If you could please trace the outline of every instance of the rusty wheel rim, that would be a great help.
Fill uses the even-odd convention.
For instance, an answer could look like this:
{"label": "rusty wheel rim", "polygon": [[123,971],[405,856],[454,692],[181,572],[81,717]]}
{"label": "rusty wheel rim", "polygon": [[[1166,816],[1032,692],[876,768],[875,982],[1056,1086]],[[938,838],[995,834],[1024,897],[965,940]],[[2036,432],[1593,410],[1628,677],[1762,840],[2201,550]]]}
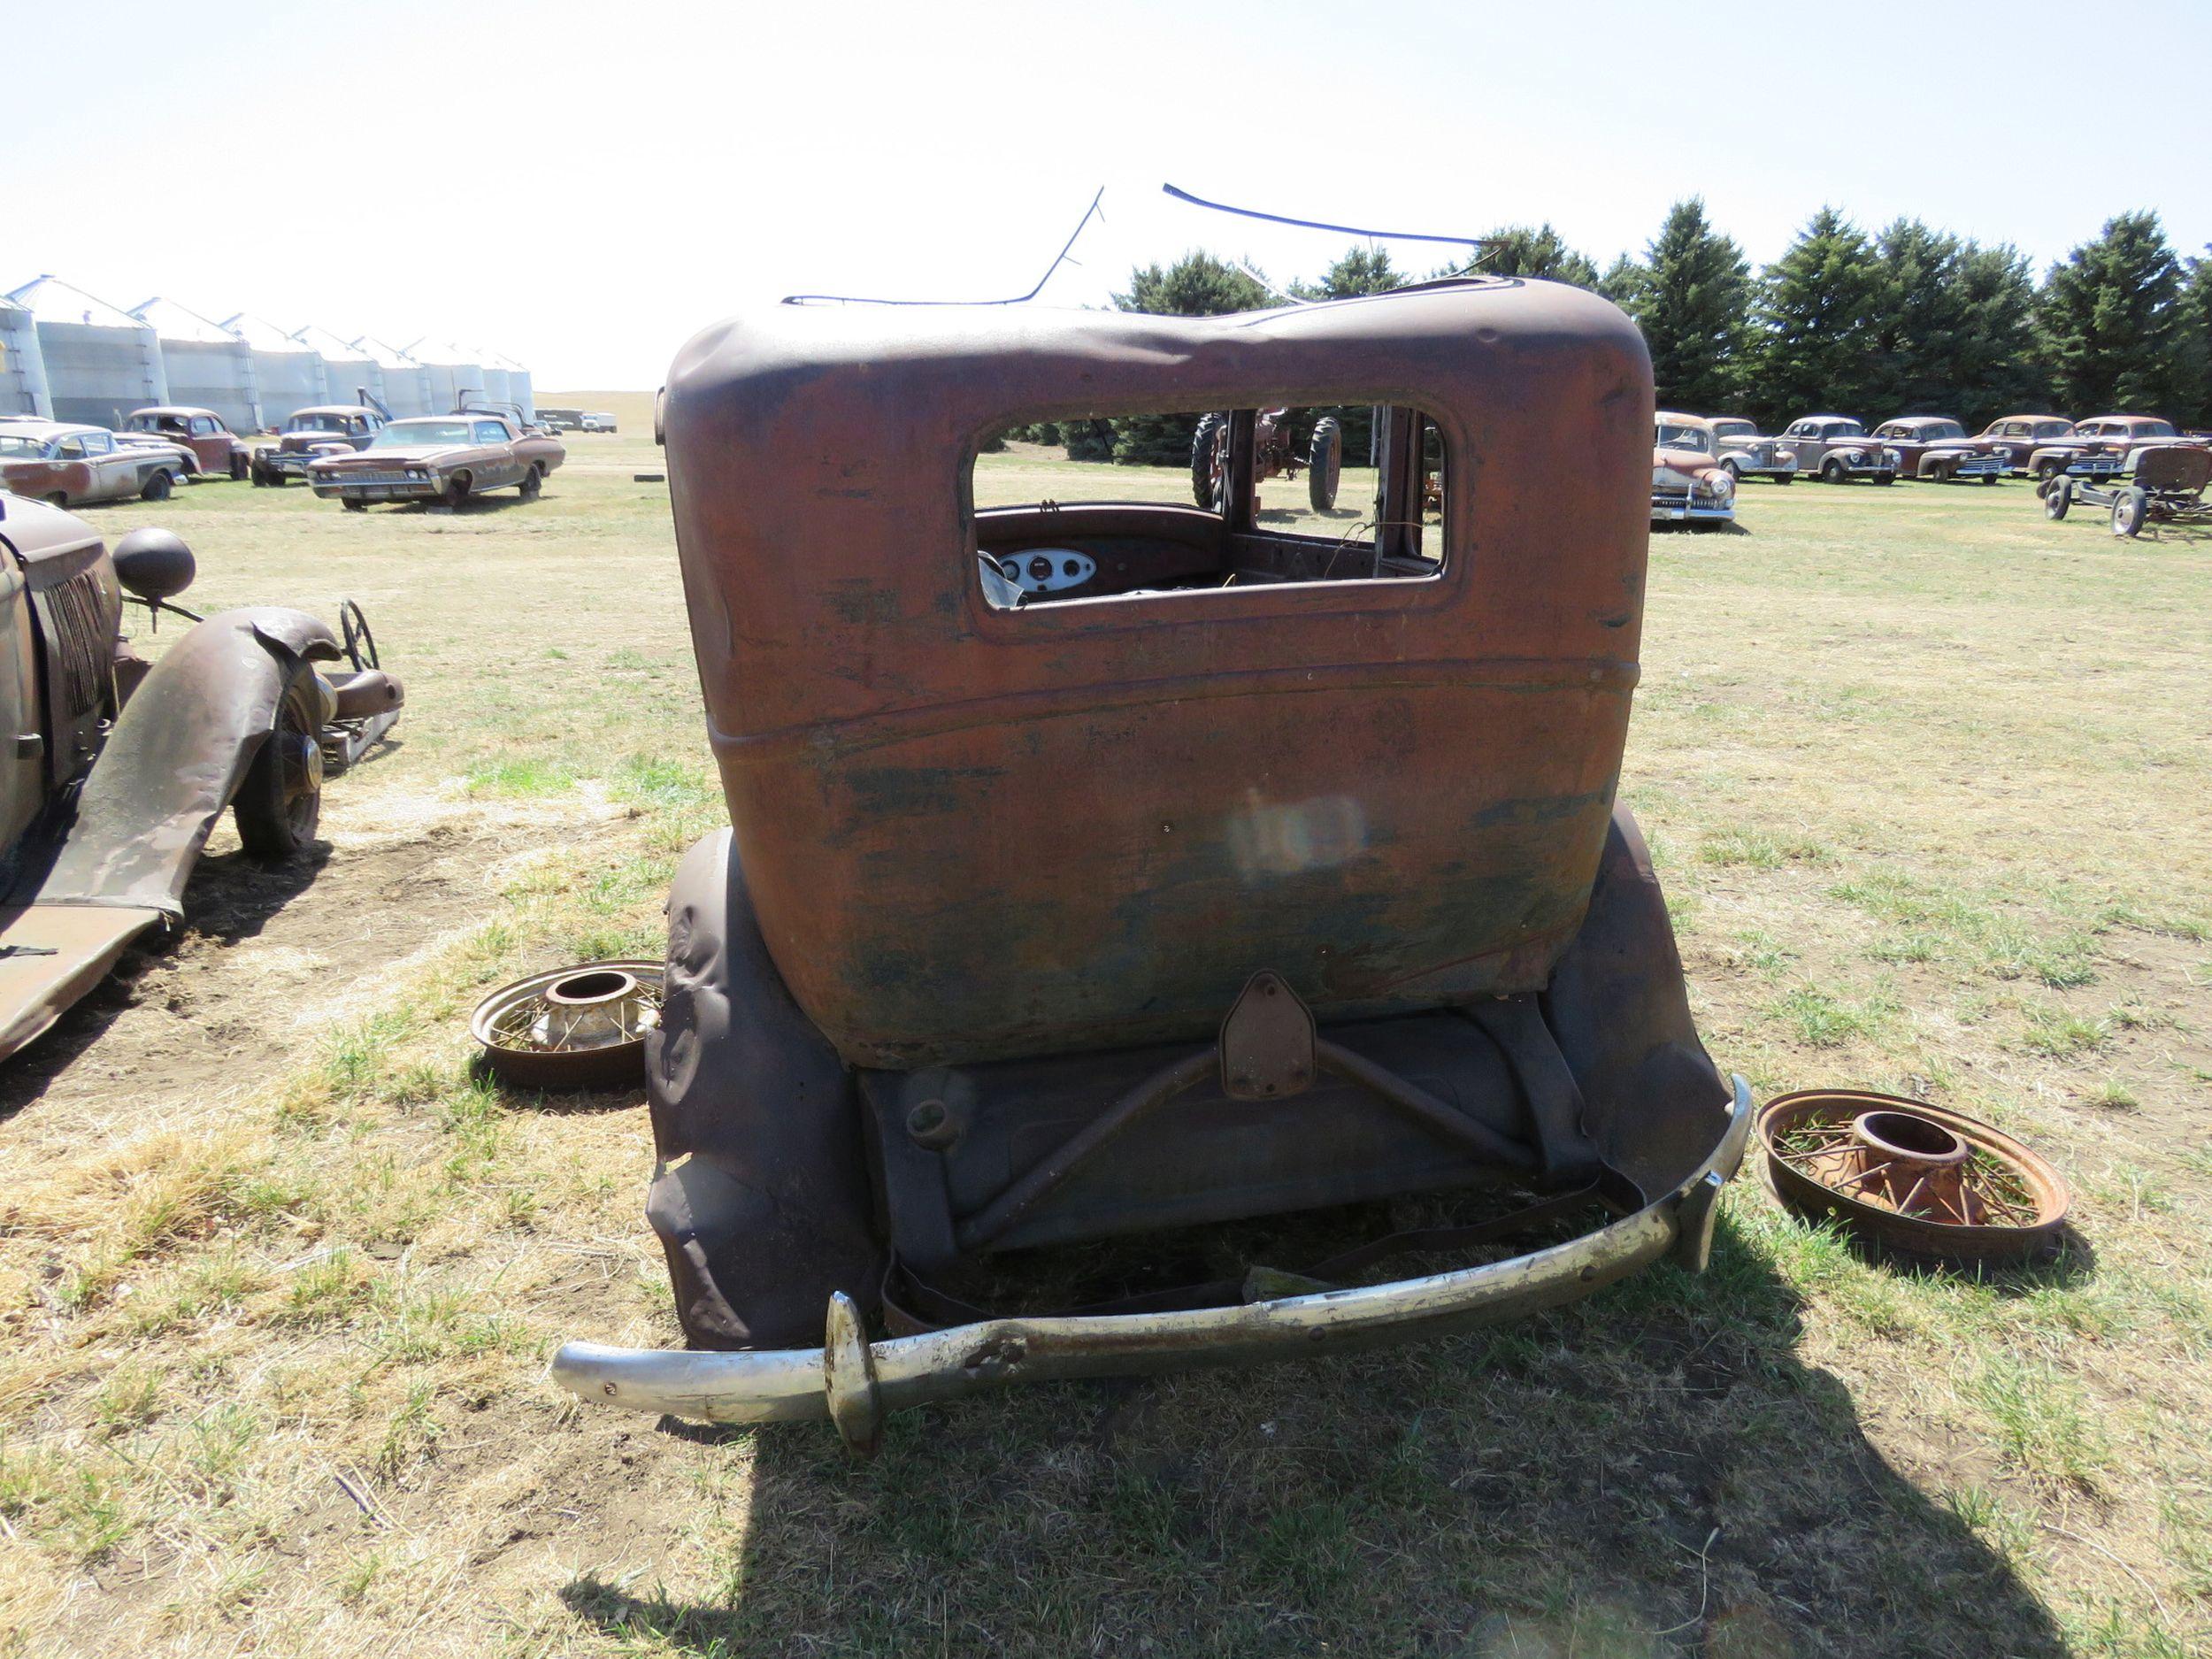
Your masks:
{"label": "rusty wheel rim", "polygon": [[500,1077],[541,1087],[593,1087],[642,1074],[644,1039],[660,1025],[664,964],[635,959],[581,964],[534,974],[495,990],[480,1002],[471,1021],[472,1034],[481,1047],[485,1064]]}
{"label": "rusty wheel rim", "polygon": [[1801,1215],[1838,1220],[1853,1231],[1909,1253],[1963,1262],[2022,1259],[2049,1248],[2065,1224],[2069,1191],[2055,1170],[2024,1145],[1986,1123],[1926,1102],[1862,1091],[1806,1091],[1778,1097],[1762,1111],[1756,1124],[1770,1186],[1786,1205]]}

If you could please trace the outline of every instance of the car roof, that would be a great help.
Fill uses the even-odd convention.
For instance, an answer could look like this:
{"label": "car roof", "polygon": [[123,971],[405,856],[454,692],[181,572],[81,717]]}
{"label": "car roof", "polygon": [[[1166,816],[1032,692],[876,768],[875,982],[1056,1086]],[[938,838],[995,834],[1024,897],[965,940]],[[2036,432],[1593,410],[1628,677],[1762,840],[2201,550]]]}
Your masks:
{"label": "car roof", "polygon": [[1855,424],[1863,424],[1858,418],[1830,412],[1809,414],[1797,419],[1803,420],[1831,421],[1845,421]]}
{"label": "car roof", "polygon": [[319,414],[373,415],[378,412],[366,405],[326,405],[306,406],[296,410],[287,419],[294,419],[303,415]]}
{"label": "car roof", "polygon": [[131,411],[129,419],[142,415],[174,415],[189,417],[210,416],[219,419],[214,411],[202,407],[173,405],[150,405]]}
{"label": "car roof", "polygon": [[109,433],[108,428],[81,423],[63,423],[38,418],[19,420],[10,420],[9,424],[20,429],[26,429],[40,436],[49,438],[83,433]]}
{"label": "car roof", "polygon": [[1931,415],[1894,416],[1880,424],[1887,426],[1923,426],[1933,425],[1958,426],[1962,424],[1951,417]]}

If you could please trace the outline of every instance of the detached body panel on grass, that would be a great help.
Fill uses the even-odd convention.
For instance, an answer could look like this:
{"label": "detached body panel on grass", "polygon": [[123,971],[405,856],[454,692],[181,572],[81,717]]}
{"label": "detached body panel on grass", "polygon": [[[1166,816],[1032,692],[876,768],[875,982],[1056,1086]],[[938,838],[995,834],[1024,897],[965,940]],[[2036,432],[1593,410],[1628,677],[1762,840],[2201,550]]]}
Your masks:
{"label": "detached body panel on grass", "polygon": [[[647,1048],[660,1171],[649,1198],[691,1340],[712,1348],[820,1350],[678,1365],[703,1415],[829,1415],[861,1446],[882,1409],[991,1382],[1312,1351],[1298,1298],[1240,1308],[1235,1286],[1200,1286],[1147,1310],[1167,1325],[1099,1330],[1041,1318],[1010,1333],[948,1287],[1002,1253],[1455,1188],[1532,1187],[1611,1214],[1558,1280],[1534,1267],[1443,1290],[1361,1292],[1358,1340],[1402,1336],[1574,1295],[1676,1245],[1700,1259],[1710,1212],[1700,1183],[1733,1169],[1743,1112],[1698,1045],[1664,910],[1634,826],[1615,804],[1640,627],[1650,450],[1648,358],[1632,324],[1602,299],[1554,284],[1484,279],[1278,311],[1201,319],[997,309],[780,308],[708,330],[679,357],[665,397],[672,499],[710,732],[733,827],[693,850],[672,895],[664,1024]],[[987,441],[1026,423],[1201,411],[1225,480],[1208,506],[1117,502],[977,509],[971,469]],[[1266,423],[1289,409],[1372,411],[1375,503],[1316,534],[1257,497]],[[624,1403],[621,1358],[572,1349],[556,1374],[586,1397]],[[874,1318],[961,1326],[925,1356],[865,1334]],[[731,1402],[797,1379],[798,1401]],[[910,1361],[927,1382],[877,1385]]]}
{"label": "detached body panel on grass", "polygon": [[340,641],[314,617],[272,607],[225,611],[192,625],[150,665],[133,651],[121,628],[125,588],[182,618],[190,615],[166,603],[192,579],[193,559],[181,542],[156,532],[124,538],[114,556],[83,521],[45,504],[0,493],[0,710],[16,736],[0,782],[0,1060],[35,1039],[105,974],[127,943],[148,928],[177,921],[186,883],[217,820],[234,806],[248,850],[280,857],[299,851],[314,833],[326,749],[341,766],[390,726],[402,700],[398,684],[375,670],[320,672],[312,664],[342,659]]}

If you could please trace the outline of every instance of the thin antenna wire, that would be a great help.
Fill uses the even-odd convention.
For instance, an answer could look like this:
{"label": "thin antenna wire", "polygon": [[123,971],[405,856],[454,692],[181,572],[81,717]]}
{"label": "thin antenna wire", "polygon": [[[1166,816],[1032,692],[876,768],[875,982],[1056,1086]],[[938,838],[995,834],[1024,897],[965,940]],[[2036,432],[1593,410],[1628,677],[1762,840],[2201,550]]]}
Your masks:
{"label": "thin antenna wire", "polygon": [[1102,219],[1100,205],[1103,193],[1102,185],[1062,249],[1029,292],[1010,298],[980,301],[900,299],[823,294],[802,294],[784,296],[782,303],[789,305],[813,303],[864,303],[904,306],[938,306],[967,304],[1007,305],[1024,303],[1034,298],[1064,263],[1074,263],[1068,258],[1074,244],[1094,217]]}
{"label": "thin antenna wire", "polygon": [[1166,195],[1194,206],[1282,225],[1330,232],[1373,240],[1429,242],[1481,248],[1495,239],[1491,238],[1382,231],[1310,220],[1237,207],[1202,199],[1168,182],[1162,187]]}

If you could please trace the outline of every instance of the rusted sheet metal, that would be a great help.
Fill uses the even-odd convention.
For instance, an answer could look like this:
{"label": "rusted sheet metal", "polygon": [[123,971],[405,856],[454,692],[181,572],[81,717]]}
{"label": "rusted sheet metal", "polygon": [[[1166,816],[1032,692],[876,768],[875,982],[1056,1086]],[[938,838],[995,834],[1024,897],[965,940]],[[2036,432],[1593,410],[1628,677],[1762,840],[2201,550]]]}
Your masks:
{"label": "rusted sheet metal", "polygon": [[[1540,987],[1580,919],[1606,833],[1635,678],[1645,559],[1650,375],[1640,336],[1603,300],[1550,284],[1454,284],[1341,304],[1207,319],[1105,313],[930,312],[785,307],[706,331],[680,355],[666,396],[672,495],[710,722],[743,865],[771,955],[799,1005],[849,1063],[894,1068],[1204,1037],[1256,968],[1274,967],[1325,1022]],[[1444,571],[1433,580],[1253,586],[1000,611],[980,594],[966,467],[984,434],[1013,422],[1086,414],[1344,404],[1380,400],[1418,407],[1435,421],[1447,449]]]}
{"label": "rusted sheet metal", "polygon": [[120,905],[179,914],[184,885],[210,833],[275,723],[276,708],[293,671],[302,660],[336,660],[338,642],[326,626],[303,612],[265,607],[221,612],[199,624],[154,664],[119,718],[79,795],[68,837],[29,897],[35,903]]}
{"label": "rusted sheet metal", "polygon": [[108,973],[127,945],[137,935],[165,920],[165,912],[155,908],[38,904],[0,906],[0,1059],[8,1056],[40,1035]]}

